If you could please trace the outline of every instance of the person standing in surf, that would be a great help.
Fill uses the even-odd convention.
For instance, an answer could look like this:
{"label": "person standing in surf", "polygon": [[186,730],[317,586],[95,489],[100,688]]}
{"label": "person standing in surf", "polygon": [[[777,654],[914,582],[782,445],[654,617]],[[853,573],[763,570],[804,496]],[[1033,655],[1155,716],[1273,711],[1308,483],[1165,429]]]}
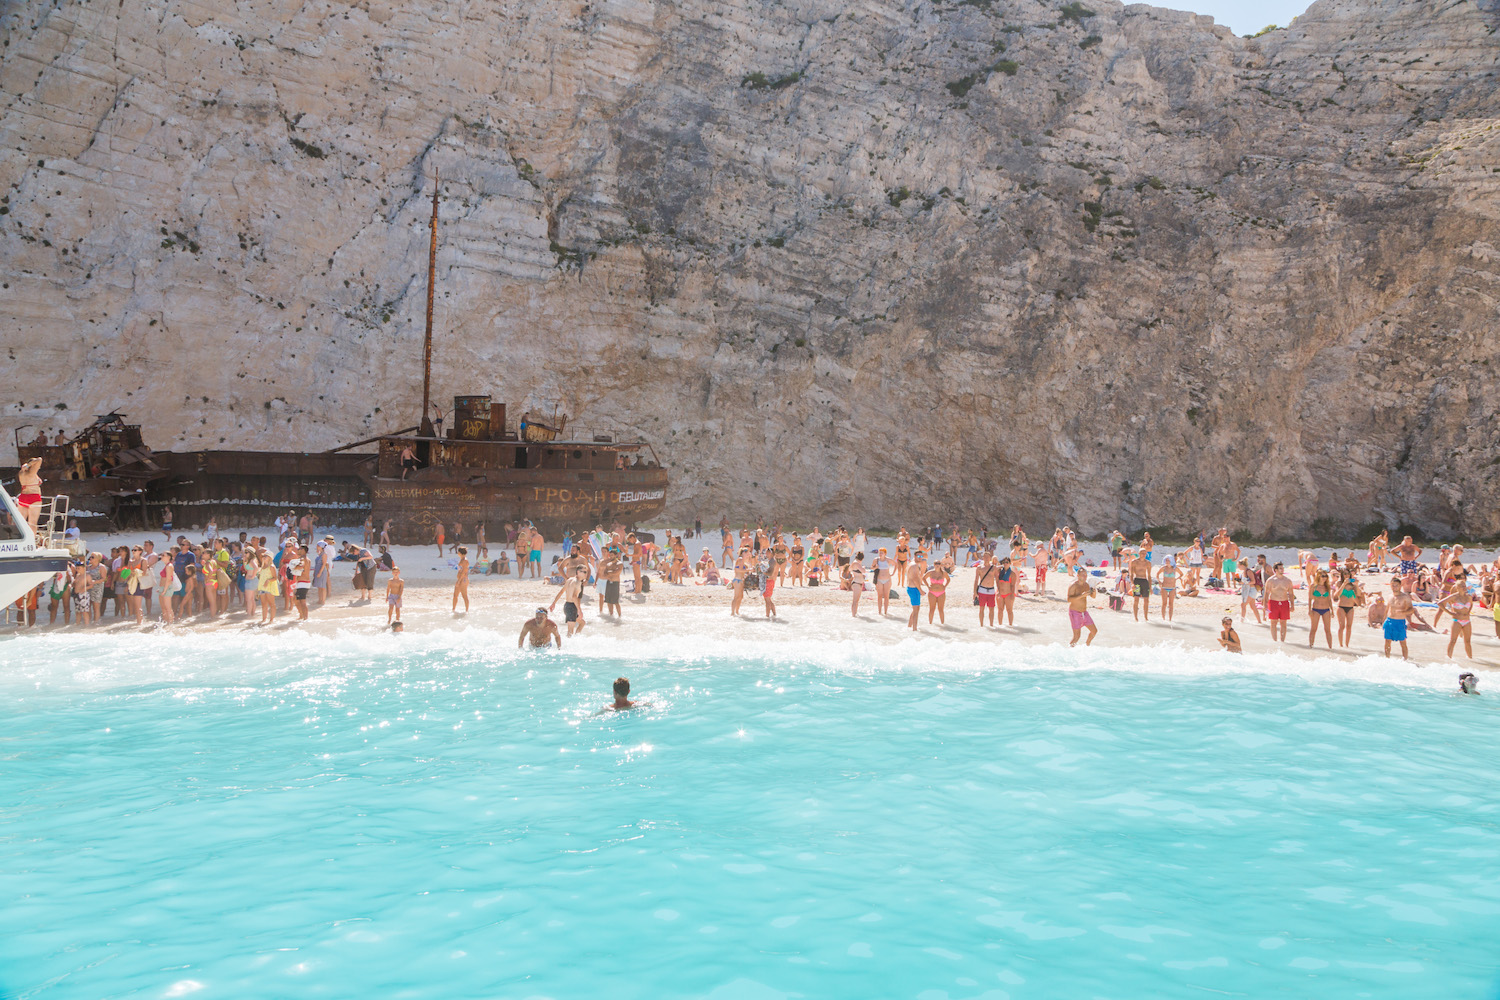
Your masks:
{"label": "person standing in surf", "polygon": [[1150,562],[1142,553],[1138,552],[1129,564],[1129,574],[1132,581],[1133,613],[1135,620],[1141,620],[1142,605],[1144,601],[1144,617],[1149,623],[1149,609],[1152,592],[1152,567]]}
{"label": "person standing in surf", "polygon": [[1283,562],[1276,562],[1272,568],[1272,575],[1267,579],[1264,590],[1267,616],[1273,641],[1280,642],[1286,641],[1287,630],[1294,601],[1294,585],[1291,579],[1285,575]]}
{"label": "person standing in surf", "polygon": [[1393,642],[1399,643],[1403,660],[1409,659],[1407,643],[1408,620],[1414,610],[1414,604],[1410,595],[1405,591],[1401,578],[1391,578],[1392,597],[1386,608],[1386,617],[1383,623],[1384,656],[1389,659]]}
{"label": "person standing in surf", "polygon": [[939,625],[946,625],[945,612],[946,589],[950,575],[941,560],[936,560],[926,574],[927,589],[929,600],[929,624],[933,624],[934,614]]}
{"label": "person standing in surf", "polygon": [[582,594],[588,579],[588,571],[586,566],[578,566],[574,574],[567,578],[550,605],[549,610],[554,610],[559,599],[564,600],[564,614],[567,634],[570,638],[587,624],[582,615]]}
{"label": "person standing in surf", "polygon": [[984,628],[986,611],[988,608],[990,628],[995,626],[995,616],[997,589],[997,580],[999,569],[994,562],[992,553],[986,551],[982,558],[982,564],[974,573],[974,598],[979,612],[979,624]]}
{"label": "person standing in surf", "polygon": [[1097,635],[1098,629],[1089,612],[1088,602],[1092,594],[1092,588],[1087,579],[1087,569],[1079,568],[1067,592],[1070,625],[1072,632],[1070,646],[1076,646],[1085,627],[1089,633],[1084,645],[1089,646]]}
{"label": "person standing in surf", "polygon": [[912,630],[918,630],[922,594],[923,574],[921,569],[917,564],[913,563],[906,566],[905,575],[905,583],[906,591],[911,608],[907,626]]}
{"label": "person standing in surf", "polygon": [[852,617],[858,618],[858,610],[861,598],[866,586],[866,572],[864,564],[864,552],[860,551],[854,556],[854,560],[849,569],[852,595],[851,600],[851,613]]}

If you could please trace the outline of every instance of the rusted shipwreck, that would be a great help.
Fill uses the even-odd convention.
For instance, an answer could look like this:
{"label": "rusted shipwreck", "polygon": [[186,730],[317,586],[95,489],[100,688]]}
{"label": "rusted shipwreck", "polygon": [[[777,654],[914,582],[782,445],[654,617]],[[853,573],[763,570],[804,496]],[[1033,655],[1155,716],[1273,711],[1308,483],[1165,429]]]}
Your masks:
{"label": "rusted shipwreck", "polygon": [[569,440],[566,416],[525,413],[511,427],[505,404],[487,395],[455,396],[450,428],[431,400],[431,364],[433,345],[433,287],[436,275],[438,192],[435,186],[432,205],[421,417],[417,425],[322,452],[277,452],[222,450],[156,452],[147,445],[139,427],[117,412],[99,416],[87,429],[61,443],[15,441],[20,461],[41,456],[44,482],[71,497],[75,514],[87,529],[159,525],[168,506],[179,528],[214,520],[222,528],[266,525],[288,510],[315,514],[322,526],[356,525],[368,516],[399,545],[433,539],[437,523],[460,524],[469,538],[477,522],[485,522],[493,539],[505,523],[532,522],[546,534],[603,524],[640,524],[664,513],[669,475],[647,442],[601,434]]}

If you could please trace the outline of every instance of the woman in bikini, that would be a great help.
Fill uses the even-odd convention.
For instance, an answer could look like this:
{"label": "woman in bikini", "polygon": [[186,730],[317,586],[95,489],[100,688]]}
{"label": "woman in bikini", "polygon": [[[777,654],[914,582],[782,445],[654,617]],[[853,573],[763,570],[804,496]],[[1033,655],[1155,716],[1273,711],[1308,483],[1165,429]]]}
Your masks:
{"label": "woman in bikini", "polygon": [[775,535],[775,540],[771,550],[775,564],[775,573],[778,584],[785,584],[788,569],[789,549],[783,536],[779,531]]}
{"label": "woman in bikini", "polygon": [[1337,607],[1339,646],[1347,647],[1351,644],[1355,615],[1355,608],[1364,604],[1364,596],[1357,580],[1352,572],[1340,571],[1337,577],[1338,595]]}
{"label": "woman in bikini", "polygon": [[747,549],[743,547],[733,565],[731,615],[738,616],[744,596],[745,586],[748,569]]}
{"label": "woman in bikini", "polygon": [[175,595],[181,588],[173,561],[164,553],[151,568],[154,578],[153,590],[158,600],[161,622],[169,625],[175,623]]}
{"label": "woman in bikini", "polygon": [[867,573],[864,564],[864,553],[859,551],[847,569],[849,575],[850,589],[852,594],[851,603],[851,611],[852,617],[858,617],[858,609],[862,594],[866,588]]}
{"label": "woman in bikini", "polygon": [[1313,647],[1317,628],[1321,622],[1325,635],[1325,640],[1329,649],[1333,649],[1332,630],[1330,622],[1333,612],[1333,598],[1328,572],[1317,569],[1308,592],[1309,604],[1310,626],[1308,646]]}
{"label": "woman in bikini", "polygon": [[946,587],[950,574],[940,560],[932,566],[926,573],[929,601],[928,607],[929,615],[929,624],[933,624],[934,614],[939,624],[946,624],[945,617],[945,601]]}
{"label": "woman in bikini", "polygon": [[805,548],[799,535],[794,533],[792,545],[790,549],[790,560],[788,567],[791,583],[800,586],[804,584],[804,570]]}
{"label": "woman in bikini", "polygon": [[910,537],[903,527],[898,533],[895,551],[895,580],[905,580],[906,568],[910,561]]}
{"label": "woman in bikini", "polygon": [[262,548],[258,554],[257,562],[258,568],[258,591],[260,599],[262,616],[261,625],[271,624],[274,620],[276,612],[276,598],[280,596],[279,572],[273,561],[271,554]]}
{"label": "woman in bikini", "polygon": [[199,591],[202,602],[202,609],[212,618],[216,613],[218,605],[218,595],[216,565],[200,548],[195,548],[195,575],[199,582]]}
{"label": "woman in bikini", "polygon": [[1449,641],[1446,655],[1452,659],[1457,641],[1462,637],[1466,656],[1473,660],[1472,645],[1472,613],[1473,597],[1468,589],[1466,577],[1460,575],[1451,579],[1440,605],[1452,618]]}
{"label": "woman in bikini", "polygon": [[877,614],[884,616],[889,613],[890,593],[894,563],[889,557],[886,547],[880,547],[873,565],[873,571],[877,602]]}
{"label": "woman in bikini", "polygon": [[22,465],[19,471],[19,491],[15,499],[28,525],[35,534],[37,528],[40,511],[42,482],[39,472],[42,462],[42,458],[33,458]]}
{"label": "woman in bikini", "polygon": [[1160,587],[1162,616],[1169,621],[1173,620],[1173,612],[1175,604],[1175,596],[1179,574],[1174,557],[1168,554],[1164,558],[1164,562],[1155,575]]}

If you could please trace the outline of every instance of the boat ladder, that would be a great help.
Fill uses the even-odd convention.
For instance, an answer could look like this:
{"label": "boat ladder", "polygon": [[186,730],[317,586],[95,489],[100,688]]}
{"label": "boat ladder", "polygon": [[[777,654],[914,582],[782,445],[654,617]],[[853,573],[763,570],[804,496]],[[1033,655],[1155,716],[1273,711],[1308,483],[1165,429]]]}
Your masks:
{"label": "boat ladder", "polygon": [[44,499],[40,502],[35,533],[35,543],[38,548],[50,549],[63,546],[62,541],[65,534],[70,508],[70,498],[65,495],[56,495]]}

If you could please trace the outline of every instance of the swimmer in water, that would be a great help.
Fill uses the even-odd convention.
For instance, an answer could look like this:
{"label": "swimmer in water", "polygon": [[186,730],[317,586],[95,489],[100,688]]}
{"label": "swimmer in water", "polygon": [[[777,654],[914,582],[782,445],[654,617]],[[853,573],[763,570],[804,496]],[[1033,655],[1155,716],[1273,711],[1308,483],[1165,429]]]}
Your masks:
{"label": "swimmer in water", "polygon": [[518,649],[529,639],[533,648],[543,648],[548,646],[551,641],[555,641],[558,648],[562,649],[562,637],[555,623],[548,618],[548,610],[544,607],[538,607],[534,616],[523,624],[518,641]]}
{"label": "swimmer in water", "polygon": [[614,711],[619,712],[633,709],[650,707],[650,702],[638,702],[632,701],[628,698],[631,687],[630,682],[627,678],[621,677],[615,680],[613,684],[614,702],[603,709],[603,712]]}
{"label": "swimmer in water", "polygon": [[1241,641],[1233,626],[1233,618],[1225,615],[1221,622],[1223,626],[1218,640],[1222,648],[1231,653],[1242,653]]}
{"label": "swimmer in water", "polygon": [[1476,675],[1470,672],[1465,672],[1459,675],[1460,693],[1468,695],[1470,694],[1477,695],[1477,679]]}

